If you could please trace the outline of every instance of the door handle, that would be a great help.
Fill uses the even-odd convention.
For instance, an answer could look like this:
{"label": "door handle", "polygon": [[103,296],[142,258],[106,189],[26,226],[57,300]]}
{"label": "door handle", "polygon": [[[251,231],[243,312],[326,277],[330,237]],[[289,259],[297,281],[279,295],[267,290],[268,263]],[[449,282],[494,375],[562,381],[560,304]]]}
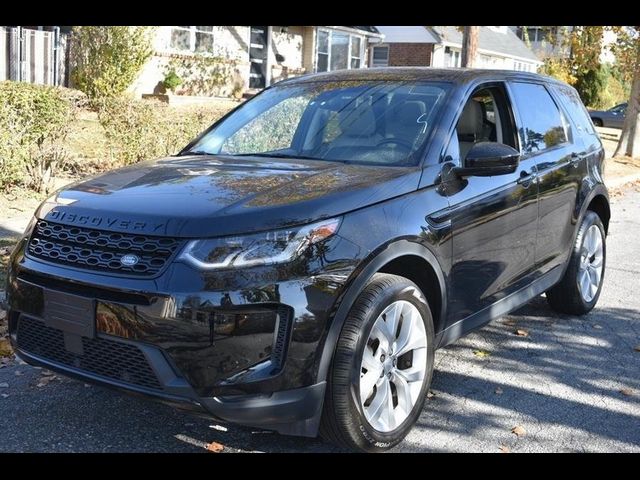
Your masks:
{"label": "door handle", "polygon": [[533,181],[537,178],[537,176],[536,172],[528,172],[524,170],[520,172],[520,176],[517,181],[517,183],[525,187],[526,188],[528,188]]}
{"label": "door handle", "polygon": [[579,162],[583,159],[583,156],[575,152],[573,152],[570,157],[570,162],[573,167],[576,168],[579,166]]}

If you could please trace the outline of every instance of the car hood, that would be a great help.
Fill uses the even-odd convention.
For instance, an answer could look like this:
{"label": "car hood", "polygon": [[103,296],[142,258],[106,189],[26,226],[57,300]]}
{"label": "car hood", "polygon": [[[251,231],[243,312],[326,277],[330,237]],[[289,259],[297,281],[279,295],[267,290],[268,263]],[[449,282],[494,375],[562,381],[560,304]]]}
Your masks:
{"label": "car hood", "polygon": [[370,166],[311,160],[286,160],[251,157],[199,156],[180,156],[148,161],[100,175],[65,187],[44,202],[37,213],[38,217],[54,222],[113,231],[184,237],[218,236],[281,228],[310,222],[339,215],[415,190],[421,173],[418,168]]}

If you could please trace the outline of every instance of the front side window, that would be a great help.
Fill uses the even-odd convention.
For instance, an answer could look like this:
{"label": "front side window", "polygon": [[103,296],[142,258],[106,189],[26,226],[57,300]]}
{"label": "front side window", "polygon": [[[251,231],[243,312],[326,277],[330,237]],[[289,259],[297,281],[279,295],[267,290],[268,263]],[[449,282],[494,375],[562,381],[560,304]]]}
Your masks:
{"label": "front side window", "polygon": [[316,70],[320,72],[362,67],[362,51],[363,39],[362,37],[335,30],[327,30],[319,29],[317,35],[316,58]]}
{"label": "front side window", "polygon": [[278,158],[302,158],[338,162],[392,165],[411,165],[417,163],[420,152],[433,127],[437,115],[449,89],[449,84],[432,82],[386,82],[342,81],[338,82],[318,82],[272,87],[248,102],[218,124],[185,152],[197,154],[259,156]]}
{"label": "front side window", "polygon": [[456,151],[459,151],[459,158],[463,160],[475,144],[483,142],[496,142],[505,144],[518,149],[513,118],[508,101],[502,86],[492,86],[479,89],[473,93],[466,103],[456,126],[455,134],[450,143],[450,148],[453,143],[457,144]]}
{"label": "front side window", "polygon": [[183,52],[202,53],[212,53],[214,46],[213,26],[176,26],[171,27],[170,46],[172,50]]}
{"label": "front side window", "polygon": [[560,111],[547,90],[543,85],[523,82],[513,82],[512,87],[515,102],[523,124],[520,129],[520,135],[525,153],[535,153],[567,142],[567,134]]}

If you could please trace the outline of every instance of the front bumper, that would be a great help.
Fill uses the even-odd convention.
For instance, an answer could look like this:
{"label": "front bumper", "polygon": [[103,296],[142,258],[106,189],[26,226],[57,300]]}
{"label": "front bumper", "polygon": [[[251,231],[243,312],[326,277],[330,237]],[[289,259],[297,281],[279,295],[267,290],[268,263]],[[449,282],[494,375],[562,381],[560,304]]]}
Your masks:
{"label": "front bumper", "polygon": [[[148,396],[182,407],[203,410],[223,421],[277,430],[282,433],[312,436],[316,434],[324,393],[324,383],[318,379],[317,371],[330,319],[347,280],[355,267],[359,252],[353,244],[337,237],[332,241],[335,261],[326,252],[320,266],[310,260],[302,271],[285,271],[264,267],[247,272],[205,273],[179,263],[172,264],[160,277],[153,279],[125,279],[71,269],[34,260],[24,255],[25,239],[18,245],[10,261],[7,294],[9,329],[14,346],[19,356],[29,363],[43,366],[67,375]],[[91,332],[69,329],[51,321],[51,305],[47,292],[62,293],[63,297],[89,299],[95,304],[96,320]],[[34,334],[32,344],[25,343],[25,325],[59,329],[46,334],[55,340],[38,344],[42,334]]]}

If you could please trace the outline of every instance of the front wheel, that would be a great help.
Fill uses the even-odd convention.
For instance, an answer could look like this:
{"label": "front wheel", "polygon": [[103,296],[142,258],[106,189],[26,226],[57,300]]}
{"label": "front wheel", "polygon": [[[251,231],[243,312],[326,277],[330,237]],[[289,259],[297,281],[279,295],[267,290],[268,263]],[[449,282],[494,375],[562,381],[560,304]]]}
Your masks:
{"label": "front wheel", "polygon": [[599,217],[595,212],[587,211],[580,226],[565,275],[559,283],[546,292],[547,300],[553,309],[562,313],[581,315],[590,311],[596,304],[600,295],[604,278],[606,259],[606,239],[604,227]]}
{"label": "front wheel", "polygon": [[420,289],[412,282],[400,276],[385,274],[376,274],[353,305],[339,338],[329,378],[321,426],[321,435],[326,439],[341,446],[362,451],[379,451],[388,449],[399,443],[414,425],[423,407],[426,393],[431,381],[434,355],[434,330],[430,309]]}

